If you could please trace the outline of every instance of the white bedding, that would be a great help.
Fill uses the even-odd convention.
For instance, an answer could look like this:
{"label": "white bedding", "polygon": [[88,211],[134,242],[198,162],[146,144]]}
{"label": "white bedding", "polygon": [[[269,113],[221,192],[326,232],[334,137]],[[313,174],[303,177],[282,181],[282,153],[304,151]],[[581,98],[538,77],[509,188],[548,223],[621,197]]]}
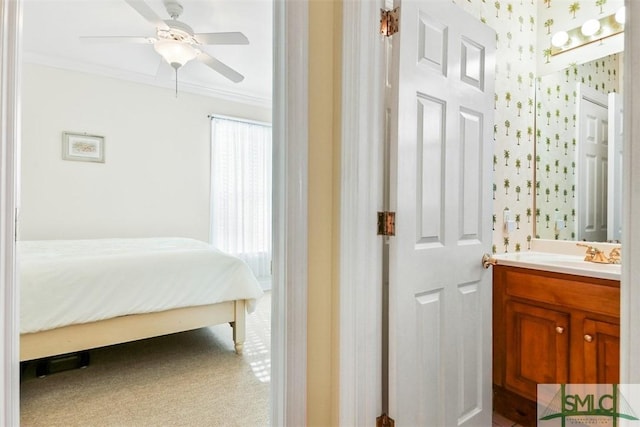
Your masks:
{"label": "white bedding", "polygon": [[203,305],[238,299],[248,299],[249,312],[253,310],[256,299],[263,295],[263,291],[248,266],[240,259],[223,253],[204,242],[183,238],[143,238],[133,239],[23,241],[17,242],[19,275],[21,290],[21,312],[20,317],[21,333],[35,332],[78,323],[86,323],[128,314],[147,313],[188,306]]}

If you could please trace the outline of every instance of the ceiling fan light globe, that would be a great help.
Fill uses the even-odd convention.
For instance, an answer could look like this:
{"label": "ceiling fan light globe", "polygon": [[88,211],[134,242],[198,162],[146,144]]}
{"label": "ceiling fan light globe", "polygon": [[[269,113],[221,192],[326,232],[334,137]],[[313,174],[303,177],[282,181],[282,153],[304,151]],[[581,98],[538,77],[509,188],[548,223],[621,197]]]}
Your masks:
{"label": "ceiling fan light globe", "polygon": [[175,68],[179,68],[196,57],[199,52],[189,44],[173,40],[161,39],[154,44],[154,48],[158,54],[160,54],[166,62]]}

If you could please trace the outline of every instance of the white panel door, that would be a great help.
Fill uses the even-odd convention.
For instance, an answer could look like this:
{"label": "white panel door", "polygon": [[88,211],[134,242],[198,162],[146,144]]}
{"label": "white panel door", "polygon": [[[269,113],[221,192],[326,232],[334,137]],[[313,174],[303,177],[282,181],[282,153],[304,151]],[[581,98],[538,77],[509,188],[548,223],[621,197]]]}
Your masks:
{"label": "white panel door", "polygon": [[389,414],[401,426],[491,426],[492,399],[491,380],[491,295],[492,291],[491,272],[481,267],[481,256],[491,248],[491,175],[495,50],[495,33],[489,27],[467,14],[449,0],[421,0],[400,2],[400,32],[393,36],[390,86],[394,98],[390,105],[391,161],[391,208],[396,211],[396,236],[389,242],[389,336]]}
{"label": "white panel door", "polygon": [[616,241],[621,241],[622,237],[622,177],[623,127],[623,102],[622,95],[615,93],[609,93],[608,97],[609,131],[609,168],[607,206],[608,213],[607,240]]}
{"label": "white panel door", "polygon": [[588,241],[607,241],[607,214],[608,170],[608,117],[607,96],[583,84],[578,84],[577,92],[579,97],[578,106],[577,170],[578,179],[576,183],[577,215],[577,239]]}

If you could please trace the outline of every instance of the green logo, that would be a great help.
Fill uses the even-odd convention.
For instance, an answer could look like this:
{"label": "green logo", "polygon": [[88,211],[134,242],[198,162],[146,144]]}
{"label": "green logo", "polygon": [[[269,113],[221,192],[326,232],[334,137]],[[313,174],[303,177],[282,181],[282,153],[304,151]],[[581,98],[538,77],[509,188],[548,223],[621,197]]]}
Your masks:
{"label": "green logo", "polygon": [[[540,421],[559,420],[562,427],[565,427],[568,418],[572,424],[591,425],[609,425],[616,427],[620,418],[631,420],[638,420],[637,416],[619,389],[618,384],[606,385],[597,384],[587,385],[569,385],[561,384],[554,396],[538,415]],[[548,386],[540,384],[538,401],[541,396],[541,387]],[[550,396],[549,389],[543,390]]]}

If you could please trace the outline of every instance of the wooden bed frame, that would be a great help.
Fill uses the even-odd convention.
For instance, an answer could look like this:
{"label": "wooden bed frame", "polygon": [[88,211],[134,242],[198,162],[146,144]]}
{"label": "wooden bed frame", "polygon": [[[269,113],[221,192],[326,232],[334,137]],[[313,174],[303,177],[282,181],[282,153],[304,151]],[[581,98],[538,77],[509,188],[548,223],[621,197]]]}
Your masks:
{"label": "wooden bed frame", "polygon": [[216,304],[181,308],[152,313],[127,315],[95,322],[73,325],[32,333],[20,334],[20,361],[26,361],[96,348],[200,328],[229,322],[233,329],[233,338],[236,354],[242,354],[245,337],[246,300],[236,300]]}

